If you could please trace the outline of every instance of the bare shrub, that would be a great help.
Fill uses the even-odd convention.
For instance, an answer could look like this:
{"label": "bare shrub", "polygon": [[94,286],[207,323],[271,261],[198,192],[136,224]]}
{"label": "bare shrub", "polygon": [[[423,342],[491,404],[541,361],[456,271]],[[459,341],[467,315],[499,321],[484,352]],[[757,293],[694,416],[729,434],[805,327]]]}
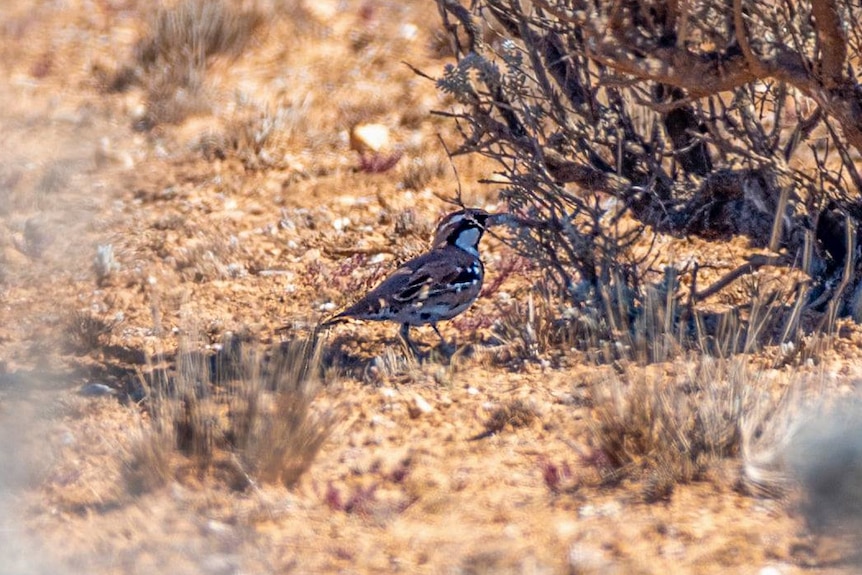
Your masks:
{"label": "bare shrub", "polygon": [[310,339],[293,341],[274,347],[265,355],[236,340],[229,340],[217,357],[208,356],[193,350],[189,338],[183,338],[178,352],[175,372],[171,374],[162,369],[154,369],[143,380],[148,391],[147,408],[151,417],[150,426],[129,465],[129,484],[138,489],[151,489],[178,475],[214,471],[235,488],[246,488],[255,480],[293,486],[311,465],[332,429],[334,418],[331,411],[315,411],[311,406],[322,382],[321,345]]}
{"label": "bare shrub", "polygon": [[[855,24],[862,15],[858,4],[849,1],[793,2],[777,7],[701,0],[685,6],[662,2],[620,4],[545,0],[531,3],[485,0],[466,7],[455,0],[437,0],[456,59],[436,81],[440,90],[451,97],[452,109],[439,113],[455,120],[463,141],[453,154],[477,153],[496,162],[499,168],[492,183],[503,186],[501,196],[510,206],[518,250],[551,271],[559,292],[573,309],[595,310],[596,319],[610,324],[609,309],[621,309],[633,317],[643,306],[650,283],[676,300],[687,298],[692,308],[737,280],[766,266],[800,269],[805,278],[798,282],[805,309],[836,314],[853,314],[860,289],[857,228],[862,181],[852,158],[862,149],[862,110],[856,66],[862,46]],[[677,236],[696,234],[713,241],[741,233],[773,255],[757,255],[707,288],[668,283],[650,267],[656,251],[637,251],[659,233]],[[800,311],[784,308],[785,319]]]}
{"label": "bare shrub", "polygon": [[[177,123],[190,115],[206,111],[209,107],[204,82],[205,74],[211,58],[220,55],[237,57],[255,32],[263,23],[264,17],[257,9],[243,10],[224,0],[179,0],[173,4],[160,6],[151,17],[148,34],[136,45],[134,65],[147,94],[147,116],[144,120],[145,128],[160,123]],[[118,77],[125,77],[129,74],[122,70]]]}

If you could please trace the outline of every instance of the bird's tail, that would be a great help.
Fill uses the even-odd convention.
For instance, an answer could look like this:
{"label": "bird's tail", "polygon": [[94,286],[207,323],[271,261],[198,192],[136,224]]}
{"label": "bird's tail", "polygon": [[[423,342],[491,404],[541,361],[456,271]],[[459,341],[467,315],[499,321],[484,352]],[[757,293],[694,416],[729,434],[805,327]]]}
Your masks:
{"label": "bird's tail", "polygon": [[343,311],[336,314],[329,317],[325,319],[319,324],[318,328],[326,328],[336,324],[345,322],[349,320]]}
{"label": "bird's tail", "polygon": [[[316,324],[310,325],[312,336],[316,338],[322,330],[336,324],[348,321],[348,317],[344,316],[344,312],[340,312],[331,316]],[[295,329],[295,325],[284,325],[276,329],[276,332],[282,333],[289,332]]]}

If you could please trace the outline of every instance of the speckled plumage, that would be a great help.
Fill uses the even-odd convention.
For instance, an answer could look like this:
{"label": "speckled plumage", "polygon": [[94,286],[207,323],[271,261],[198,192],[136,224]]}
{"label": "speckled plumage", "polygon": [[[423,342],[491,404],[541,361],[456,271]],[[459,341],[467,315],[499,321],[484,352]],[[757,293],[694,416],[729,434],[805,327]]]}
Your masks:
{"label": "speckled plumage", "polygon": [[416,354],[415,348],[409,338],[409,327],[430,324],[441,339],[435,323],[453,318],[464,311],[473,303],[480,292],[484,275],[484,268],[478,254],[478,244],[491,215],[482,210],[468,209],[449,214],[438,224],[431,250],[405,263],[379,285],[355,303],[324,322],[323,326],[350,319],[397,322],[401,324],[400,335],[408,347]]}

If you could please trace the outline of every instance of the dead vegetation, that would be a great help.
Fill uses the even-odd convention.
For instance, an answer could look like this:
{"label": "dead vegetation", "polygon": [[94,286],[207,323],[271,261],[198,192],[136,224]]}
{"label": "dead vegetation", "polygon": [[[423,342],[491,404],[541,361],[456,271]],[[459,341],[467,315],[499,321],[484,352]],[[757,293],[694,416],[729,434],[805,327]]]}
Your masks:
{"label": "dead vegetation", "polygon": [[[596,472],[601,483],[617,485],[624,480],[639,486],[647,503],[669,499],[677,485],[707,480],[729,481],[723,472],[728,461],[740,462],[732,482],[745,492],[773,498],[785,494],[794,474],[781,458],[794,449],[795,426],[805,419],[805,396],[813,384],[788,375],[779,391],[763,380],[764,364],[772,363],[775,367],[802,366],[820,356],[832,338],[810,337],[803,339],[787,320],[786,309],[801,306],[798,299],[785,300],[762,286],[752,286],[750,303],[730,313],[692,313],[685,322],[679,319],[691,311],[677,305],[667,292],[652,290],[634,314],[625,305],[598,310],[563,308],[546,292],[530,291],[524,306],[514,301],[495,325],[495,334],[504,345],[494,356],[508,366],[569,364],[574,356],[598,368],[598,373],[589,379],[589,451],[581,455],[581,463]],[[519,400],[494,412],[477,438],[485,438],[511,426],[520,427],[526,407]],[[544,459],[539,462],[550,490],[556,494],[573,488],[584,479],[563,465]],[[605,294],[606,302],[615,297]]]}
{"label": "dead vegetation", "polygon": [[163,4],[154,9],[146,35],[136,45],[133,63],[119,71],[109,88],[116,91],[125,90],[130,83],[141,83],[147,95],[145,116],[138,121],[140,129],[149,129],[158,124],[180,122],[189,116],[207,112],[211,95],[207,93],[206,74],[212,58],[219,56],[234,58],[238,56],[255,33],[264,23],[264,15],[257,9],[243,9],[223,0],[212,1],[200,0],[179,0],[171,4]]}
{"label": "dead vegetation", "polygon": [[91,353],[109,345],[111,336],[115,330],[123,321],[122,316],[108,317],[90,310],[80,310],[71,314],[67,320],[65,336],[68,348],[79,354]]}
{"label": "dead vegetation", "polygon": [[652,373],[644,368],[632,367],[620,374],[597,380],[592,387],[595,421],[591,426],[593,447],[607,466],[602,469],[604,481],[616,482],[627,476],[642,480],[645,500],[652,501],[669,497],[675,484],[705,479],[710,468],[722,459],[739,457],[741,449],[743,424],[753,408],[752,399],[757,392],[756,374],[751,374],[744,359],[718,359],[704,355],[677,364],[681,374],[674,378]]}
{"label": "dead vegetation", "polygon": [[484,424],[485,430],[484,432],[472,438],[473,440],[482,439],[503,431],[507,429],[516,429],[529,426],[537,419],[538,415],[535,407],[521,399],[514,399],[494,409]]}
{"label": "dead vegetation", "polygon": [[248,171],[262,170],[295,168],[289,160],[290,151],[307,136],[309,107],[307,102],[284,103],[274,109],[246,101],[239,101],[236,105],[236,111],[222,130],[207,132],[200,137],[196,147],[205,158],[210,161],[223,160],[227,158],[237,158]]}
{"label": "dead vegetation", "polygon": [[216,356],[203,354],[190,346],[191,339],[185,339],[178,353],[175,373],[170,374],[163,369],[155,369],[143,376],[148,395],[144,403],[151,420],[129,463],[127,478],[134,492],[146,491],[187,474],[196,476],[212,473],[235,489],[246,489],[257,482],[278,483],[292,488],[311,465],[329,434],[334,422],[334,412],[311,407],[322,383],[321,345],[311,340],[292,341],[275,347],[264,354],[236,340],[228,341]]}

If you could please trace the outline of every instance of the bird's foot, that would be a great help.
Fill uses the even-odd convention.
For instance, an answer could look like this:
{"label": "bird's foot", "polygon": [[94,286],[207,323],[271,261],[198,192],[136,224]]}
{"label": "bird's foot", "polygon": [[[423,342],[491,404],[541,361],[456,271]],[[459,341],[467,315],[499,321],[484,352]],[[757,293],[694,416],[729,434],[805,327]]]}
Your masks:
{"label": "bird's foot", "polygon": [[409,324],[403,324],[399,332],[399,338],[408,356],[411,356],[420,362],[422,358],[422,354],[416,346],[409,336]]}
{"label": "bird's foot", "polygon": [[453,341],[453,343],[444,342],[442,342],[433,349],[435,355],[439,355],[447,360],[451,360],[453,356],[457,353],[458,349],[457,345]]}

